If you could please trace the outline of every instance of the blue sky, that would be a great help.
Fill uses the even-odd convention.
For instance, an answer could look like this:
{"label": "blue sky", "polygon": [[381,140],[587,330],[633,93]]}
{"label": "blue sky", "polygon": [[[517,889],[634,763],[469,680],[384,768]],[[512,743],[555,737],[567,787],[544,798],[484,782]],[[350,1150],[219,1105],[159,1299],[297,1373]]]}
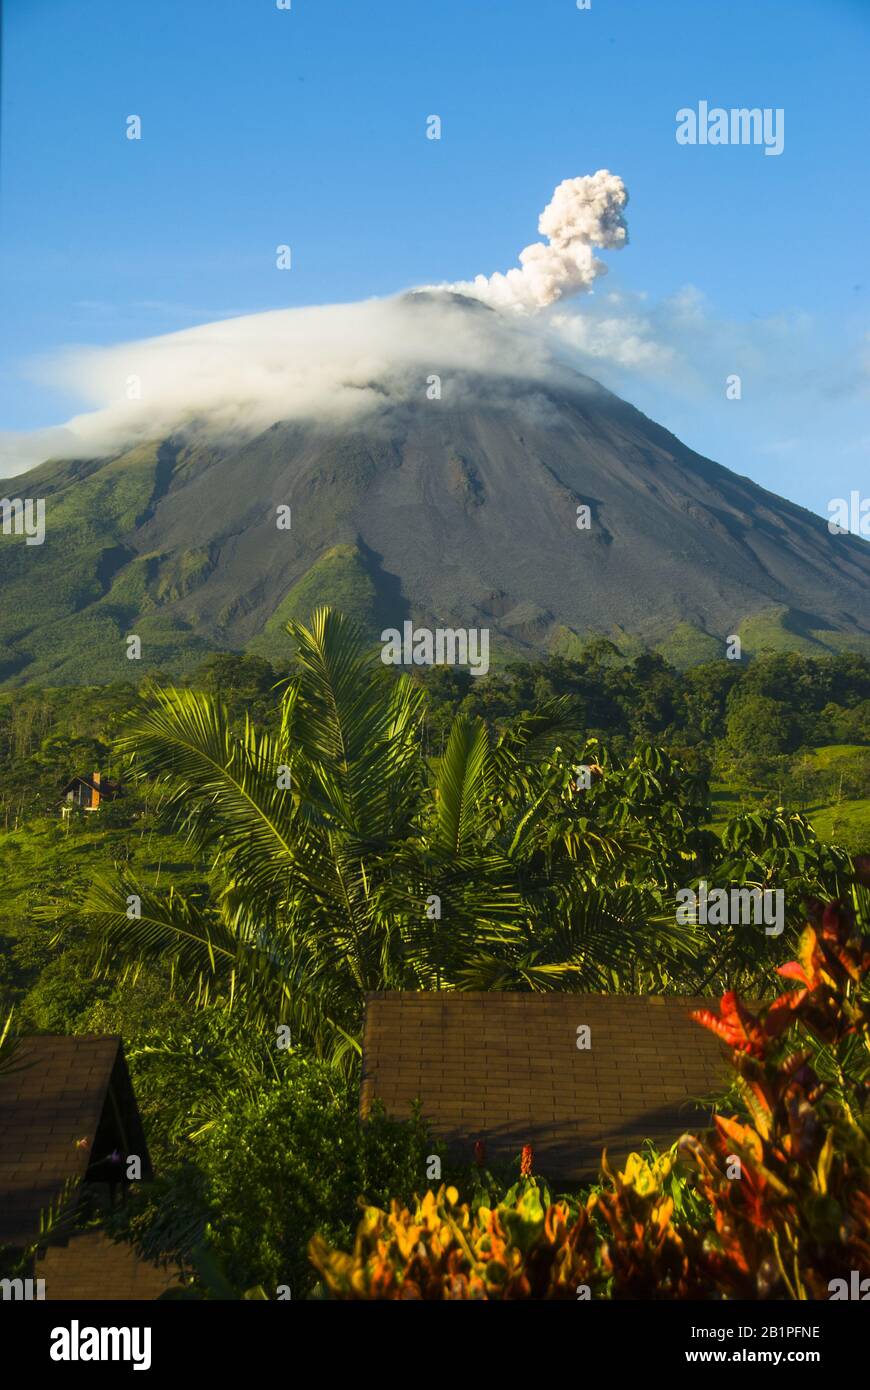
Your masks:
{"label": "blue sky", "polygon": [[[611,272],[576,309],[629,319],[663,351],[652,369],[601,358],[596,375],[702,452],[825,515],[828,499],[865,486],[870,473],[868,212],[870,208],[864,103],[870,46],[870,0],[730,0],[594,0],[588,12],[568,0],[295,0],[288,12],[268,0],[151,0],[144,5],[95,0],[74,7],[44,0],[9,0],[4,7],[2,146],[0,429],[18,431],[60,423],[84,405],[32,363],[70,345],[108,345],[259,310],[350,300],[511,267],[520,248],[537,239],[537,218],[559,180],[606,167],[622,177],[629,191],[629,247],[606,258]],[[759,147],[682,147],[675,141],[675,112],[704,100],[716,105],[784,108],[785,151],[771,158]],[[293,272],[276,274],[275,246],[293,245]],[[425,120],[433,112],[444,121],[441,141],[425,140]],[[741,375],[742,400],[725,400],[724,377]],[[126,117],[142,116],[143,140],[125,139]]]}

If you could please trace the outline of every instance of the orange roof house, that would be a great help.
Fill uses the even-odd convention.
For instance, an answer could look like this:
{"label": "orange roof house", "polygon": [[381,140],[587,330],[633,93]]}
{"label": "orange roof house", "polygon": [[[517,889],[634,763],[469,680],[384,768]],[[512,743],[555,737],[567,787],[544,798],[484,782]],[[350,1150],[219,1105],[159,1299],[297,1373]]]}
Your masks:
{"label": "orange roof house", "polygon": [[73,777],[62,789],[62,808],[66,811],[75,807],[85,811],[98,811],[103,802],[112,801],[121,794],[120,784],[102,777],[100,770],[95,770],[92,774]]}

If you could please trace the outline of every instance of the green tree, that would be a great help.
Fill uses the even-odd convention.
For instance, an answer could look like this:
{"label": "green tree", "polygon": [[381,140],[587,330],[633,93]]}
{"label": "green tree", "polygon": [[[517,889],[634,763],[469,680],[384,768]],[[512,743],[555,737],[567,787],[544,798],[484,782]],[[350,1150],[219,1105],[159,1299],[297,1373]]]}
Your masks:
{"label": "green tree", "polygon": [[[666,984],[691,957],[692,939],[660,918],[674,866],[696,856],[698,800],[690,778],[662,754],[642,751],[623,766],[572,736],[569,698],[523,714],[496,736],[481,719],[454,718],[442,755],[431,769],[420,750],[425,694],[406,674],[397,679],[382,666],[353,625],[333,611],[318,610],[310,628],[288,625],[297,648],[294,674],[286,680],[274,733],[260,732],[249,719],[239,732],[216,697],[187,690],[154,691],[120,741],[136,773],[160,787],[169,813],[214,866],[217,889],[210,897],[158,892],[128,880],[96,881],[66,918],[88,925],[101,967],[154,959],[168,964],[179,987],[196,1003],[233,999],[253,1020],[288,1023],[304,1039],[336,1056],[355,1046],[364,995],[383,988],[637,988],[643,979]],[[607,763],[593,787],[577,792],[573,764],[581,752],[588,763]]]}
{"label": "green tree", "polygon": [[727,741],[734,753],[739,756],[769,757],[794,751],[800,737],[787,705],[764,695],[755,694],[741,695],[731,707],[727,717]]}

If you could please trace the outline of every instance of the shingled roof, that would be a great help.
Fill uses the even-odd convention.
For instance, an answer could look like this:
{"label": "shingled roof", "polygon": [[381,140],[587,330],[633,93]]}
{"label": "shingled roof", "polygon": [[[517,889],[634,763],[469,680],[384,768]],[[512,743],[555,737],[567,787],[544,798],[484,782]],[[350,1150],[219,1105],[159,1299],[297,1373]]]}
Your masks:
{"label": "shingled roof", "polygon": [[[382,992],[367,995],[360,1111],[366,1118],[376,1097],[393,1118],[407,1118],[411,1102],[418,1098],[434,1135],[446,1141],[455,1158],[471,1161],[474,1141],[484,1138],[489,1162],[515,1158],[524,1143],[534,1146],[536,1171],[560,1179],[579,1179],[597,1171],[603,1148],[617,1161],[649,1139],[666,1148],[687,1129],[711,1123],[710,1097],[721,1091],[728,1074],[724,1051],[715,1037],[689,1018],[690,1009],[712,1006],[709,998],[550,993]],[[579,1026],[590,1028],[589,1050],[577,1048]]]}
{"label": "shingled roof", "polygon": [[138,1154],[142,1161],[142,1178],[151,1178],[149,1155],[119,1037],[89,1035],[85,1036],[37,1036],[22,1038],[12,1071],[0,1075],[0,1244],[24,1246],[38,1235],[40,1212],[56,1202],[69,1178],[104,1180],[112,1175],[106,1167],[106,1157],[116,1149],[123,1154]]}

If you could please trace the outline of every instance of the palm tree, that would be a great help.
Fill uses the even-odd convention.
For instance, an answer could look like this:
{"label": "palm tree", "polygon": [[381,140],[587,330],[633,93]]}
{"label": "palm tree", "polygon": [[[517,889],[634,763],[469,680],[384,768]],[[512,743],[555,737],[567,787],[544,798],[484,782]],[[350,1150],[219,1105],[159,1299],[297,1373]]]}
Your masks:
{"label": "palm tree", "polygon": [[496,739],[482,720],[457,717],[434,768],[423,757],[420,734],[425,695],[407,674],[397,678],[374,657],[358,629],[334,610],[318,609],[310,625],[287,624],[297,648],[296,670],[283,684],[280,727],[273,736],[247,723],[236,733],[219,699],[192,690],[153,690],[119,741],[135,773],[162,788],[169,813],[199,851],[210,856],[216,890],[207,901],[122,881],[97,880],[64,919],[88,925],[101,968],[157,960],[170,965],[174,985],[198,1005],[219,1001],[240,1007],[258,1024],[289,1024],[292,1033],[337,1058],[354,1046],[365,993],[387,989],[523,989],[635,987],[642,973],[654,979],[686,958],[693,943],[661,919],[662,883],[654,871],[666,838],[620,803],[661,774],[634,767],[612,776],[613,791],[601,797],[602,817],[573,793],[571,763],[578,755],[568,701],[556,700],[520,717]]}
{"label": "palm tree", "polygon": [[20,1040],[12,1031],[13,1012],[11,1009],[0,1027],[0,1077],[7,1075],[22,1069],[23,1065],[20,1056]]}

